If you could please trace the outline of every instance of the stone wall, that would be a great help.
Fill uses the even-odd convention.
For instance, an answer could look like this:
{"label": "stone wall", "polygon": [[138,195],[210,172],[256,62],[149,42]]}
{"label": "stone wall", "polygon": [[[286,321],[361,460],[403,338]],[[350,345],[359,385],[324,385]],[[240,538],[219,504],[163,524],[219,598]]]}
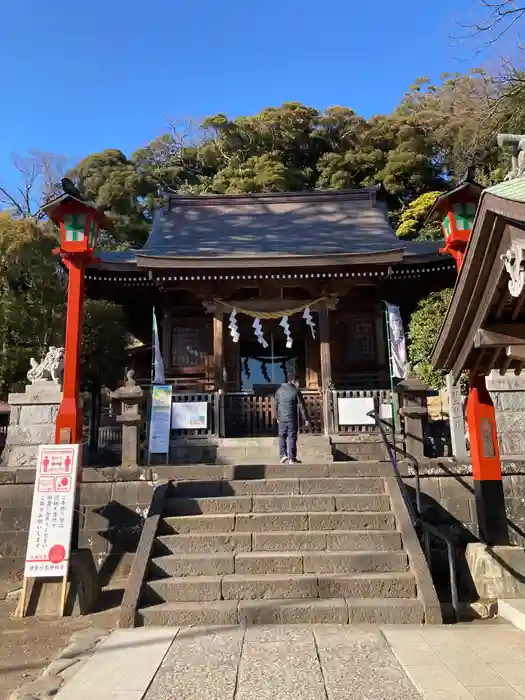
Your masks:
{"label": "stone wall", "polygon": [[[422,463],[420,468],[422,501],[422,513],[427,521],[434,525],[452,539],[455,550],[461,591],[463,598],[468,598],[472,593],[472,585],[465,559],[465,550],[468,543],[477,541],[477,523],[474,490],[471,467],[467,464],[457,464],[450,460],[430,460]],[[502,460],[503,482],[509,525],[510,541],[514,544],[525,546],[525,462]],[[446,591],[449,586],[446,546],[441,542],[431,539],[433,570],[437,586]],[[411,476],[404,480],[415,502],[415,478]]]}
{"label": "stone wall", "polygon": [[502,376],[493,372],[487,379],[487,387],[491,394],[495,408],[500,450],[501,456],[525,456],[525,377],[515,375],[512,371]]}
{"label": "stone wall", "polygon": [[[135,480],[123,480],[123,475],[113,468],[98,470],[87,468],[83,470],[83,481],[80,492],[79,546],[91,548],[103,584],[112,579],[125,578],[129,572],[132,556],[139,539],[143,521],[148,509],[154,484],[148,478],[148,470],[142,470]],[[0,581],[15,581],[22,578],[25,549],[27,542],[33,491],[34,471],[30,469],[9,470],[0,469]]]}

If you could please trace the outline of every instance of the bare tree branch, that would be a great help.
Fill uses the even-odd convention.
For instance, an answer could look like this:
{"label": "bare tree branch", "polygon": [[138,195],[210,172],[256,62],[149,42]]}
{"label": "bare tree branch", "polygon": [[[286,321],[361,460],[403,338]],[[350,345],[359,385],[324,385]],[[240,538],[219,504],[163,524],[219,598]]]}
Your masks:
{"label": "bare tree branch", "polygon": [[18,154],[13,154],[12,161],[14,167],[18,173],[18,178],[22,184],[10,188],[0,185],[0,208],[4,205],[14,216],[22,218],[26,217],[41,218],[40,207],[47,201],[58,193],[60,180],[68,166],[65,158],[48,152],[30,151],[25,157]]}
{"label": "bare tree branch", "polygon": [[453,38],[457,40],[471,39],[479,35],[484,35],[488,37],[484,42],[482,47],[476,51],[477,55],[498,42],[513,29],[517,29],[525,18],[525,0],[477,0],[477,4],[480,8],[484,19],[470,23],[462,22],[457,23],[461,28],[470,31],[465,35]]}

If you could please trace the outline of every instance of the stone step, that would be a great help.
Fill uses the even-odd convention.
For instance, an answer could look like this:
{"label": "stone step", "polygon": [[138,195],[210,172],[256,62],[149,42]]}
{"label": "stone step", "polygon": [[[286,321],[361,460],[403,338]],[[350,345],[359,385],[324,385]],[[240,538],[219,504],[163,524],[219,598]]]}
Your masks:
{"label": "stone step", "polygon": [[145,589],[145,601],[149,604],[158,604],[166,602],[185,602],[223,599],[231,600],[306,598],[416,598],[416,586],[414,576],[407,572],[395,573],[327,575],[317,576],[313,574],[293,575],[278,574],[266,575],[227,575],[220,577],[194,577],[182,578],[172,577],[148,582]]}
{"label": "stone step", "polygon": [[138,624],[160,626],[165,625],[176,626],[284,624],[344,624],[348,623],[391,624],[421,624],[424,620],[423,606],[418,599],[346,599],[342,598],[310,599],[298,599],[227,601],[208,601],[205,606],[200,602],[192,602],[164,603],[143,608],[138,611]]}
{"label": "stone step", "polygon": [[173,487],[173,497],[197,498],[231,496],[278,495],[339,494],[343,495],[356,494],[383,494],[385,490],[384,479],[379,477],[314,477],[310,478],[289,478],[238,480],[230,480],[222,479],[198,481],[180,481]]}
{"label": "stone step", "polygon": [[[172,479],[176,481],[209,481],[222,479],[236,481],[263,479],[341,477],[378,477],[393,476],[393,470],[389,461],[344,461],[325,464],[310,464],[303,460],[302,464],[293,465],[269,464],[246,465],[242,464],[192,464],[170,465],[157,465],[152,468],[156,479]],[[402,475],[408,474],[408,464],[401,461],[399,465]]]}
{"label": "stone step", "polygon": [[[233,448],[237,447],[248,448],[278,448],[280,439],[276,436],[268,437],[251,437],[229,438],[220,438],[218,442],[217,446],[223,448]],[[322,447],[326,445],[330,445],[330,439],[324,435],[318,435],[306,434],[298,437],[304,447],[314,447],[312,446]]]}
{"label": "stone step", "polygon": [[361,599],[371,598],[400,599],[417,597],[417,589],[414,575],[410,571],[405,572],[361,573],[326,575],[318,575],[318,594],[320,598],[357,598]]}
{"label": "stone step", "polygon": [[163,603],[142,608],[137,611],[137,623],[147,626],[186,626],[221,625],[235,625],[239,623],[237,601],[217,601],[208,601],[205,606],[200,602],[178,603]]}
{"label": "stone step", "polygon": [[170,498],[165,502],[164,511],[165,516],[176,515],[225,514],[303,512],[326,512],[330,511],[359,512],[371,511],[376,512],[390,511],[390,497],[385,494],[354,494],[346,495],[310,494],[308,495],[266,495],[244,496],[227,496],[215,498]]}
{"label": "stone step", "polygon": [[396,531],[375,530],[355,530],[317,531],[311,530],[306,532],[261,532],[252,534],[252,551],[259,551],[345,550],[349,551],[356,550],[378,550],[383,551],[400,550],[402,546],[400,533]]}
{"label": "stone step", "polygon": [[[215,453],[216,462],[222,464],[266,465],[273,464],[279,464],[280,460],[279,450],[277,444],[266,443],[259,446],[253,445],[217,446]],[[318,443],[299,441],[298,456],[303,463],[320,464],[327,464],[333,462],[333,455],[331,443],[325,438],[326,442]]]}
{"label": "stone step", "polygon": [[425,620],[424,610],[422,602],[417,599],[406,599],[402,598],[390,599],[383,598],[371,599],[351,599],[346,599],[350,624],[364,624],[368,623],[385,625],[394,624],[423,624]]}
{"label": "stone step", "polygon": [[150,561],[150,573],[158,578],[174,577],[189,578],[214,574],[260,575],[271,574],[313,574],[363,572],[400,572],[408,570],[408,559],[406,553],[402,551],[387,552],[375,551],[339,551],[259,552],[243,552],[235,554],[203,555],[173,554],[156,558]]}
{"label": "stone step", "polygon": [[297,531],[240,533],[202,533],[162,536],[158,538],[155,547],[155,556],[162,556],[172,553],[208,553],[256,551],[348,550],[378,550],[383,551],[400,550],[402,546],[400,533],[396,531],[380,530],[356,530],[316,531]]}
{"label": "stone step", "polygon": [[392,512],[331,512],[291,512],[206,515],[174,516],[164,518],[160,527],[159,535],[194,533],[259,532],[282,531],[331,530],[395,530],[395,520]]}

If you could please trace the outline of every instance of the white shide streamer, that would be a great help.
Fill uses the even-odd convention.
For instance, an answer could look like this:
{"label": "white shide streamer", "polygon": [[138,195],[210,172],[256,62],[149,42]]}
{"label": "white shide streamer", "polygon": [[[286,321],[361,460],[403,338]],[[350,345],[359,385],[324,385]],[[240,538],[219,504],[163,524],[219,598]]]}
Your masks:
{"label": "white shide streamer", "polygon": [[260,319],[256,318],[253,323],[254,331],[258,341],[264,348],[268,348],[268,343],[263,336],[263,332]]}
{"label": "white shide streamer", "polygon": [[288,320],[288,316],[283,316],[279,324],[283,328],[286,339],[286,347],[291,348],[293,344],[293,340],[291,336],[290,325]]}
{"label": "white shide streamer", "polygon": [[309,307],[306,307],[303,313],[303,318],[308,326],[309,326],[311,330],[312,338],[315,339],[315,324],[313,320],[312,314]]}
{"label": "white shide streamer", "polygon": [[238,325],[236,317],[237,313],[235,308],[231,311],[229,319],[230,321],[228,328],[230,329],[230,333],[234,343],[238,343],[240,336],[238,329]]}

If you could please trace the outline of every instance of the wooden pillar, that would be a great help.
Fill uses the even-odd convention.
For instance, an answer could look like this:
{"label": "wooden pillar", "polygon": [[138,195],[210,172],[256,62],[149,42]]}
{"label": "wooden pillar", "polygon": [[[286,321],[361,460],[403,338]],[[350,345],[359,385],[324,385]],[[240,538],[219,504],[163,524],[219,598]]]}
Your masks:
{"label": "wooden pillar", "polygon": [[215,390],[224,390],[224,350],[223,335],[224,315],[221,310],[215,310],[213,320],[213,358],[214,376]]}
{"label": "wooden pillar", "polygon": [[486,386],[485,375],[471,375],[469,379],[470,386],[466,412],[469,436],[479,535],[480,539],[490,545],[509,545],[509,538],[505,504],[494,406]]}
{"label": "wooden pillar", "polygon": [[330,341],[329,312],[325,301],[318,312],[319,328],[320,352],[321,386],[323,401],[323,414],[324,430],[325,436],[334,432],[331,405],[331,395],[332,373],[331,364]]}

